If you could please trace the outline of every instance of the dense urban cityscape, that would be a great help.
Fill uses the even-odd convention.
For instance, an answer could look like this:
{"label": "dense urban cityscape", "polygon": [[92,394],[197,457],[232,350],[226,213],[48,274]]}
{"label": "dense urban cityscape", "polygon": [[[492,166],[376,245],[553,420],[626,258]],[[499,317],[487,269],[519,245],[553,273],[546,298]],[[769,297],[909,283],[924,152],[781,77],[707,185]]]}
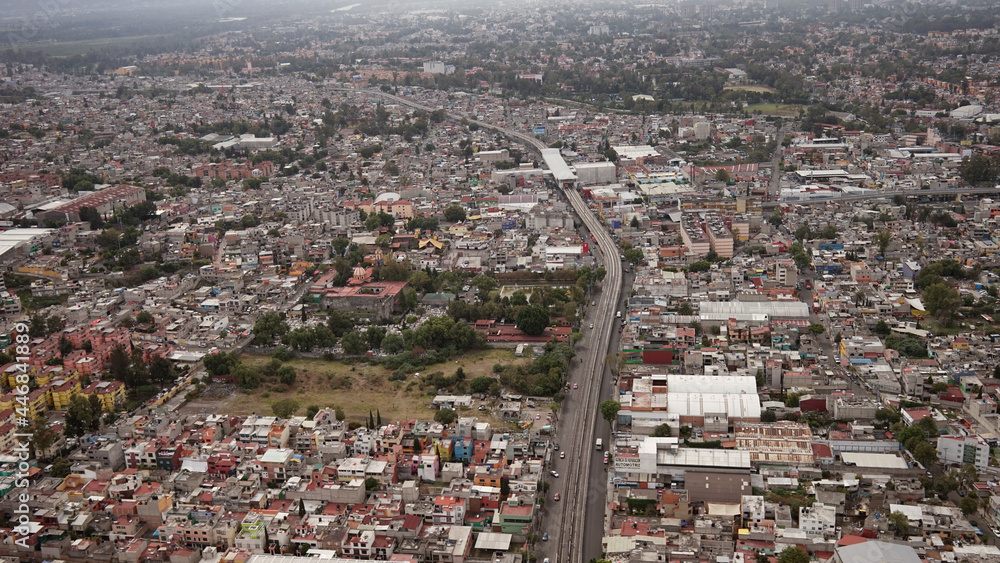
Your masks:
{"label": "dense urban cityscape", "polygon": [[336,563],[353,560],[410,563],[892,563],[1000,561],[1000,19],[992,2],[664,0],[635,5],[588,2],[260,2],[256,0],[52,2],[7,5],[0,18],[0,548],[2,563]]}

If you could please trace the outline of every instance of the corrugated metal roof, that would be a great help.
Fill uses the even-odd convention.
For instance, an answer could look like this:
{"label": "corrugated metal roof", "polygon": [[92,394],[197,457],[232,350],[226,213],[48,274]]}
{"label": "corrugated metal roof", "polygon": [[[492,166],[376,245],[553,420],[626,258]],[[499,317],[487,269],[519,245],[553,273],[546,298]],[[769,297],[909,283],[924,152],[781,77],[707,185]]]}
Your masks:
{"label": "corrugated metal roof", "polygon": [[796,301],[754,301],[746,302],[734,301],[726,302],[704,301],[699,304],[699,312],[702,320],[726,320],[730,318],[743,319],[759,318],[766,315],[767,318],[809,318],[809,308],[807,304]]}

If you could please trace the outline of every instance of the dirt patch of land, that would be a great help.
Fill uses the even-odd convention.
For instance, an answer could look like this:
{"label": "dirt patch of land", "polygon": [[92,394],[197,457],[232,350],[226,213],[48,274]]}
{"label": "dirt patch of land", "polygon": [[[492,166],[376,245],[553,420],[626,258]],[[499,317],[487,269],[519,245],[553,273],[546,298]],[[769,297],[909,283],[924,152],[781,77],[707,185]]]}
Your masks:
{"label": "dirt patch of land", "polygon": [[[420,378],[412,375],[401,381],[389,381],[392,371],[378,365],[298,358],[286,363],[297,370],[296,382],[289,387],[273,381],[252,392],[239,391],[235,386],[215,383],[208,387],[202,397],[189,403],[182,409],[186,412],[222,412],[238,415],[261,414],[272,415],[271,404],[279,400],[290,398],[298,402],[300,407],[297,414],[304,414],[308,406],[316,405],[321,408],[337,406],[343,408],[348,421],[362,422],[368,419],[369,411],[379,413],[384,422],[414,419],[432,419],[435,411],[429,407],[434,394],[431,390],[421,389]],[[467,382],[479,376],[492,376],[494,363],[506,365],[527,362],[507,350],[492,349],[468,353],[445,362],[423,368],[421,374],[440,372],[449,377],[460,367],[464,370]],[[270,360],[270,356],[244,355],[241,361],[251,364],[262,364]]]}

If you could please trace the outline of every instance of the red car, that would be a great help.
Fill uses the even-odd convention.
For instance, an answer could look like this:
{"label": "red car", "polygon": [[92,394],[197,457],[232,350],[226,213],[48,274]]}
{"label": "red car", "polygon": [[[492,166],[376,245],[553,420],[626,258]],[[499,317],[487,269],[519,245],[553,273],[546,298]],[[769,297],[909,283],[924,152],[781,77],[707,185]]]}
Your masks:
{"label": "red car", "polygon": [[553,498],[554,498],[555,501],[559,501],[560,499],[560,495],[559,493],[555,493]]}

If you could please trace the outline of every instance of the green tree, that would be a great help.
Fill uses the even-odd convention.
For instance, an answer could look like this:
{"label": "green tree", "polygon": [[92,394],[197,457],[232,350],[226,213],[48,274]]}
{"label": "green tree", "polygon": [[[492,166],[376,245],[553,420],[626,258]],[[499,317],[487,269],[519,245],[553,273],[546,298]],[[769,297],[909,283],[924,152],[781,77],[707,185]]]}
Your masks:
{"label": "green tree", "polygon": [[[936,423],[934,419],[930,416],[926,416],[918,421],[917,424],[923,431],[927,436],[934,436],[938,435],[939,431]],[[945,389],[947,389],[947,384],[945,384]]]}
{"label": "green tree", "polygon": [[428,292],[433,291],[432,279],[428,273],[422,270],[418,270],[411,273],[409,280],[409,285],[423,292]]}
{"label": "green tree", "polygon": [[273,344],[275,340],[285,335],[288,331],[289,327],[284,321],[282,315],[274,311],[270,311],[265,313],[257,319],[252,329],[253,337],[253,344],[258,345],[268,345]]}
{"label": "green tree", "polygon": [[653,431],[652,436],[655,437],[672,437],[672,429],[668,424],[664,423],[657,426]]}
{"label": "green tree", "polygon": [[72,462],[65,458],[61,457],[57,457],[52,464],[52,468],[50,471],[50,476],[57,478],[64,478],[72,473]]}
{"label": "green tree", "polygon": [[72,343],[65,335],[61,335],[60,337],[58,346],[61,358],[65,356],[73,351],[74,347]]}
{"label": "green tree", "polygon": [[964,158],[959,166],[959,172],[963,180],[971,184],[983,184],[993,182],[997,177],[997,166],[995,161],[984,155],[976,155]]}
{"label": "green tree", "polygon": [[484,298],[497,287],[497,282],[493,277],[483,274],[476,275],[471,281],[470,284],[478,289],[480,295]]}
{"label": "green tree", "polygon": [[887,249],[892,240],[893,236],[891,232],[887,229],[882,229],[876,236],[875,242],[878,247],[879,255],[884,257]]}
{"label": "green tree", "polygon": [[144,310],[139,312],[136,316],[136,322],[139,324],[147,324],[152,323],[154,319],[152,314],[149,312]]}
{"label": "green tree", "polygon": [[956,315],[958,310],[961,306],[962,302],[956,290],[946,283],[940,282],[927,287],[921,295],[929,313],[940,318],[951,319]]}
{"label": "green tree", "polygon": [[173,380],[174,376],[173,367],[169,360],[161,356],[157,356],[150,362],[149,369],[150,381],[162,386],[169,384]]}
{"label": "green tree", "polygon": [[815,323],[817,324],[812,324],[807,327],[808,331],[816,335],[822,334],[825,330],[825,326],[821,324]]}
{"label": "green tree", "polygon": [[369,348],[372,349],[380,349],[384,340],[387,331],[384,327],[374,326],[369,326],[365,333],[365,338]]}
{"label": "green tree", "polygon": [[635,248],[632,248],[625,250],[624,255],[626,261],[634,265],[636,265],[642,261],[644,256],[642,250]]}
{"label": "green tree", "polygon": [[495,380],[493,378],[486,376],[480,376],[472,379],[469,383],[469,390],[473,393],[486,393]]}
{"label": "green tree", "polygon": [[880,319],[876,324],[874,331],[877,334],[881,336],[888,336],[891,332],[891,330],[887,323],[884,319]]}
{"label": "green tree", "polygon": [[912,452],[913,458],[926,468],[929,468],[937,459],[937,453],[934,447],[930,443],[923,441],[914,447]]}
{"label": "green tree", "polygon": [[905,445],[913,439],[917,440],[915,443],[922,441],[926,442],[927,435],[925,430],[919,425],[909,426],[896,433],[896,440]]}
{"label": "green tree", "polygon": [[979,504],[976,498],[970,494],[969,496],[965,496],[960,500],[958,505],[964,515],[969,516],[978,512]]}
{"label": "green tree", "polygon": [[600,403],[599,408],[601,415],[611,426],[617,418],[618,413],[622,405],[616,400],[609,399]]}
{"label": "green tree", "polygon": [[230,374],[236,381],[239,387],[246,390],[250,390],[258,388],[261,382],[261,375],[258,369],[252,366],[245,364],[237,364],[230,370]]}
{"label": "green tree", "polygon": [[76,437],[85,435],[93,423],[93,414],[90,407],[89,401],[82,395],[75,395],[70,401],[65,417],[65,433],[67,437]]}
{"label": "green tree", "polygon": [[272,411],[276,417],[283,418],[290,418],[299,408],[299,403],[293,399],[289,398],[276,401],[271,405]]}
{"label": "green tree", "polygon": [[237,352],[227,353],[208,354],[204,356],[202,362],[209,374],[216,377],[222,377],[230,375],[233,369],[240,363]]}
{"label": "green tree", "polygon": [[899,422],[901,418],[900,415],[891,409],[885,408],[881,408],[876,411],[876,419],[880,421],[885,422],[889,424],[894,424]]}
{"label": "green tree", "polygon": [[353,330],[344,335],[341,340],[341,344],[345,354],[352,355],[359,355],[364,354],[367,350],[367,342],[360,332]]}
{"label": "green tree", "polygon": [[760,421],[769,423],[772,422],[776,422],[777,418],[775,411],[770,410],[766,410],[761,413]]}
{"label": "green tree", "polygon": [[434,416],[435,421],[446,425],[454,423],[457,418],[457,413],[452,409],[446,408],[442,408],[437,411]]}
{"label": "green tree", "polygon": [[353,329],[355,325],[354,321],[347,315],[337,310],[333,309],[328,312],[327,325],[336,337],[340,338]]}
{"label": "green tree", "polygon": [[906,537],[909,535],[909,522],[907,516],[901,512],[897,511],[891,513],[889,516],[889,520],[899,535]]}
{"label": "green tree", "polygon": [[320,408],[318,405],[308,405],[306,412],[307,419],[313,420],[317,413],[319,412]]}
{"label": "green tree", "polygon": [[378,279],[381,281],[407,281],[410,277],[412,273],[408,262],[397,262],[390,260],[378,269]]}
{"label": "green tree", "polygon": [[285,365],[277,370],[277,376],[280,382],[285,385],[292,385],[296,380],[296,370],[291,365]]}
{"label": "green tree", "polygon": [[689,272],[696,272],[696,273],[709,271],[711,268],[711,263],[706,260],[701,260],[695,262],[691,264],[687,268]]}
{"label": "green tree", "polygon": [[365,487],[367,491],[371,492],[379,490],[380,485],[379,480],[373,477],[369,477],[365,479]]}
{"label": "green tree", "polygon": [[715,180],[725,183],[729,182],[731,178],[729,172],[724,168],[718,168],[714,176]]}
{"label": "green tree", "polygon": [[382,340],[381,346],[383,351],[387,354],[393,355],[401,352],[404,347],[404,341],[401,335],[393,333],[386,335]]}
{"label": "green tree", "polygon": [[467,217],[466,212],[460,205],[452,204],[447,207],[444,212],[444,216],[445,220],[452,223],[465,221]]}
{"label": "green tree", "polygon": [[809,563],[811,559],[807,552],[798,546],[788,546],[778,554],[778,563]]}
{"label": "green tree", "polygon": [[953,472],[942,475],[933,481],[933,490],[944,499],[948,494],[959,489],[960,486],[960,482]]}
{"label": "green tree", "polygon": [[145,266],[140,269],[140,278],[145,282],[153,280],[159,278],[161,274],[159,270],[156,266]]}
{"label": "green tree", "polygon": [[549,317],[548,313],[542,306],[531,305],[522,309],[518,314],[516,318],[516,326],[526,334],[532,336],[536,336],[541,335],[549,324]]}
{"label": "green tree", "polygon": [[121,381],[128,387],[136,387],[136,381],[132,378],[133,373],[131,366],[131,359],[121,344],[117,344],[112,348],[108,362],[108,368],[109,372],[114,379]]}
{"label": "green tree", "polygon": [[347,237],[339,236],[331,241],[334,256],[343,257],[345,254],[347,249],[350,245],[350,241]]}
{"label": "green tree", "polygon": [[57,438],[57,433],[51,427],[47,418],[43,415],[37,415],[33,421],[32,426],[31,446],[34,452],[34,455],[40,458],[47,458],[49,449],[55,442]]}

